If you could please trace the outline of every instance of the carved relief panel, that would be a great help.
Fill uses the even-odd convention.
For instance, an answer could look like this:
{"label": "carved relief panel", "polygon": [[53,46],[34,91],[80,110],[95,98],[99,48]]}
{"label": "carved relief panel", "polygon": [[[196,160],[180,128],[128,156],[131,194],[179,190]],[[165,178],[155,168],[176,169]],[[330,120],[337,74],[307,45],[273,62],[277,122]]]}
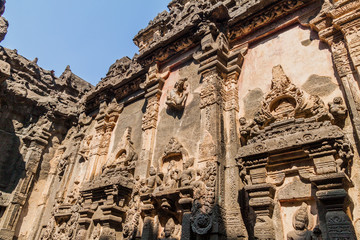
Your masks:
{"label": "carved relief panel", "polygon": [[[265,238],[312,239],[318,236],[326,237],[331,225],[330,221],[322,222],[318,220],[324,217],[324,211],[319,213],[318,206],[328,209],[326,214],[331,214],[335,209],[321,197],[323,193],[330,199],[338,199],[335,192],[344,191],[345,185],[349,178],[349,165],[353,156],[352,149],[346,136],[339,126],[343,126],[347,113],[341,97],[336,98],[326,106],[319,96],[314,95],[306,96],[286,75],[281,66],[274,66],[273,71],[273,77],[270,91],[266,94],[259,110],[252,121],[248,123],[244,118],[240,118],[240,130],[242,146],[239,150],[237,159],[240,167],[240,176],[246,186],[245,189],[248,193],[250,206],[256,214],[256,221],[253,226],[255,238]],[[294,207],[302,205],[298,210]],[[339,199],[346,197],[346,193]],[[274,231],[280,227],[281,231]],[[350,232],[349,237],[353,236]]]}

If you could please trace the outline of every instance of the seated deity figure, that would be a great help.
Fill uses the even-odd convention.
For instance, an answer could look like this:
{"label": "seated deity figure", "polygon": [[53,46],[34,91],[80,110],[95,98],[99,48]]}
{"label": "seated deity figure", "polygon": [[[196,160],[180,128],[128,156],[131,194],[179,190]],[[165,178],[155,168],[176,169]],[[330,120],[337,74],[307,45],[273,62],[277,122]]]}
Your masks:
{"label": "seated deity figure", "polygon": [[194,163],[194,159],[192,158],[190,158],[190,159],[183,163],[183,170],[180,176],[180,186],[183,187],[188,186],[195,182],[196,178],[196,172],[192,167]]}
{"label": "seated deity figure", "polygon": [[296,211],[294,216],[293,219],[293,224],[294,230],[288,233],[287,235],[287,239],[290,240],[311,240],[313,239],[312,234],[312,232],[307,229],[309,221],[308,217],[307,208],[308,205],[305,203],[303,203],[300,208]]}
{"label": "seated deity figure", "polygon": [[149,176],[145,181],[145,183],[140,190],[141,194],[142,193],[152,192],[155,188],[156,186],[160,186],[162,184],[162,180],[161,179],[157,173],[155,168],[152,166],[151,165],[149,172]]}
{"label": "seated deity figure", "polygon": [[310,110],[311,114],[315,117],[316,121],[322,121],[329,120],[333,120],[333,117],[326,108],[324,103],[319,96],[315,95],[311,95],[309,99],[309,100],[311,104]]}

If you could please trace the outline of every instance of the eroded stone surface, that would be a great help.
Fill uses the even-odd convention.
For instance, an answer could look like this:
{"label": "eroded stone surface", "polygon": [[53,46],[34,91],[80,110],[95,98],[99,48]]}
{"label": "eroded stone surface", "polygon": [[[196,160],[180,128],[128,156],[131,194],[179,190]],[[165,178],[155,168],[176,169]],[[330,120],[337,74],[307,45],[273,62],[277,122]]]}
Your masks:
{"label": "eroded stone surface", "polygon": [[[152,239],[355,239],[360,234],[359,179],[357,172],[360,168],[358,142],[360,134],[359,44],[359,3],[355,1],[337,1],[295,0],[291,1],[173,0],[168,5],[169,10],[161,13],[134,37],[134,42],[139,48],[139,56],[121,58],[111,65],[106,75],[95,88],[75,75],[68,66],[59,78],[37,65],[37,59],[29,61],[14,50],[0,48],[0,239]],[[0,0],[0,15],[4,10],[5,0]]]}

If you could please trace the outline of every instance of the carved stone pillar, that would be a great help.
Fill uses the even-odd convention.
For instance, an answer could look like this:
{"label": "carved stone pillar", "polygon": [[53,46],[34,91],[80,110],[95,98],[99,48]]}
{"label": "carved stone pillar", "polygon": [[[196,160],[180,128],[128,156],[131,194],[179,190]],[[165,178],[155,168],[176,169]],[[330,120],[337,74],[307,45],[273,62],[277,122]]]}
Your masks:
{"label": "carved stone pillar", "polygon": [[335,27],[341,30],[344,35],[345,40],[347,46],[349,50],[349,54],[351,58],[353,64],[358,75],[360,76],[360,14],[356,9],[340,17],[335,19],[333,23]]}
{"label": "carved stone pillar", "polygon": [[360,77],[360,70],[359,72],[360,61],[359,57],[360,51],[360,43],[358,35],[359,24],[357,18],[359,18],[359,14],[356,10],[360,3],[346,0],[339,4],[332,5],[324,8],[322,12],[310,22],[311,28],[318,32],[320,39],[328,44],[331,48],[333,60],[341,81],[344,91],[344,95],[346,99],[346,103],[350,112],[350,116],[354,126],[356,135],[358,142],[360,139],[360,90],[359,85],[356,79]]}
{"label": "carved stone pillar", "polygon": [[154,218],[155,212],[155,208],[150,198],[149,199],[147,195],[146,198],[142,198],[143,205],[142,208],[142,212],[144,216],[142,235],[141,239],[144,240],[153,240],[157,239],[157,233],[155,230]]}
{"label": "carved stone pillar", "polygon": [[[146,92],[145,99],[146,97],[146,110],[142,119],[142,146],[140,158],[137,164],[135,175],[137,177],[144,178],[148,177],[148,172],[153,160],[153,154],[155,142],[155,136],[157,124],[159,108],[159,102],[164,81],[168,75],[163,77],[159,72],[156,62],[154,65],[150,67],[147,76],[145,83],[141,86]],[[143,204],[142,208],[143,222],[142,237],[140,238],[144,240],[146,239],[153,240],[157,239],[157,232],[155,228],[154,218],[155,214],[155,208],[149,195],[141,198]]]}
{"label": "carved stone pillar", "polygon": [[351,221],[348,215],[344,211],[344,201],[347,196],[347,192],[344,188],[344,184],[349,181],[345,173],[341,172],[341,173],[326,174],[312,177],[310,179],[311,181],[317,188],[316,196],[317,198],[325,208],[326,212],[325,216],[327,229],[327,239],[356,239],[355,232]]}
{"label": "carved stone pillar", "polygon": [[99,108],[99,112],[96,118],[97,123],[96,130],[96,135],[94,141],[96,146],[91,146],[94,148],[92,154],[94,159],[93,164],[90,171],[89,170],[90,175],[90,179],[93,179],[95,176],[100,174],[102,170],[101,168],[104,164],[106,160],[108,154],[111,137],[117,121],[119,116],[123,109],[123,105],[118,104],[115,98],[111,102],[108,107],[105,101],[101,103]]}
{"label": "carved stone pillar", "polygon": [[[205,183],[207,187],[206,193],[210,195],[206,201],[211,202],[211,211],[209,213],[198,211],[193,218],[192,227],[195,233],[201,235],[210,234],[209,237],[215,239],[219,238],[221,234],[225,234],[225,228],[220,226],[224,224],[224,220],[220,214],[220,206],[224,206],[224,191],[219,190],[224,188],[218,186],[224,183],[224,175],[220,168],[224,168],[224,143],[221,142],[222,137],[223,119],[222,82],[222,72],[226,69],[222,63],[220,53],[223,47],[227,47],[223,43],[225,36],[222,34],[219,35],[217,41],[214,41],[212,34],[208,33],[201,41],[203,53],[193,56],[200,64],[199,72],[202,76],[201,103],[200,107],[201,111],[201,138],[199,146],[199,159],[198,164],[206,164],[206,166],[214,170],[214,178],[210,183]],[[204,218],[210,224],[200,228],[197,222],[199,218]],[[220,51],[216,51],[218,48]]]}
{"label": "carved stone pillar", "polygon": [[161,90],[165,81],[169,75],[169,70],[161,74],[156,63],[149,69],[145,83],[141,86],[146,92],[145,96],[146,100],[146,111],[143,116],[142,121],[142,146],[140,158],[137,165],[135,176],[139,176],[142,178],[148,177],[147,176],[148,171],[152,162],[152,156],[154,148],[155,140],[155,136],[157,124],[159,107],[159,102],[161,94]]}
{"label": "carved stone pillar", "polygon": [[147,104],[146,111],[143,117],[143,127],[142,125],[143,133],[143,137],[142,148],[141,152],[140,159],[137,166],[135,176],[141,176],[146,177],[149,168],[152,161],[152,157],[154,145],[156,129],[158,115],[160,94],[156,93],[152,93],[155,95],[148,96],[147,100]]}
{"label": "carved stone pillar", "polygon": [[66,159],[67,163],[64,172],[61,178],[62,180],[61,185],[59,188],[58,192],[57,197],[64,201],[67,196],[66,195],[67,190],[69,190],[69,185],[71,182],[71,175],[73,174],[73,170],[75,166],[76,157],[78,152],[79,152],[81,141],[83,137],[83,135],[78,135],[73,137],[73,142],[74,140],[73,153]]}
{"label": "carved stone pillar", "polygon": [[[43,126],[34,128],[32,136],[27,136],[24,141],[29,141],[28,150],[24,158],[24,162],[26,163],[25,171],[25,176],[20,182],[17,189],[15,191],[12,199],[3,216],[3,220],[0,232],[0,239],[8,240],[13,239],[14,232],[19,218],[24,205],[29,193],[29,191],[32,185],[40,164],[42,155],[45,148],[48,143],[48,140],[51,135],[49,131],[51,125],[47,124]],[[45,122],[41,121],[40,124]]]}
{"label": "carved stone pillar", "polygon": [[229,50],[229,44],[226,36],[221,32],[214,41],[213,33],[209,33],[201,40],[202,53],[193,57],[200,63],[199,71],[203,78],[203,84],[201,92],[201,118],[203,119],[201,127],[203,134],[199,148],[199,162],[211,161],[215,161],[219,163],[217,175],[217,181],[216,185],[220,187],[221,191],[216,188],[216,194],[220,194],[219,200],[215,200],[216,205],[219,205],[219,209],[227,209],[220,212],[217,221],[218,225],[213,230],[219,228],[217,234],[222,235],[226,235],[227,239],[236,239],[247,238],[247,232],[241,214],[238,198],[239,188],[238,184],[240,181],[235,158],[239,144],[239,138],[237,135],[237,115],[239,110],[238,89],[238,78],[240,73],[240,69],[246,49]]}
{"label": "carved stone pillar", "polygon": [[239,138],[237,132],[237,118],[239,110],[238,84],[238,80],[240,72],[240,68],[245,50],[240,51],[238,50],[230,54],[229,64],[228,68],[229,72],[226,78],[223,87],[224,113],[224,124],[226,148],[225,179],[224,177],[225,195],[225,222],[227,239],[247,239],[248,237],[246,228],[244,224],[238,200],[239,198],[239,189],[244,186],[239,186],[240,180],[238,169],[235,159],[237,151],[240,146]]}
{"label": "carved stone pillar", "polygon": [[222,118],[221,107],[220,83],[221,79],[217,72],[213,69],[203,73],[204,83],[201,93],[201,118],[204,120],[201,122],[202,136],[200,143],[199,150],[200,152],[199,161],[210,163],[215,167],[215,176],[214,182],[206,192],[213,192],[214,195],[209,197],[208,201],[213,203],[212,205],[212,215],[210,216],[212,219],[212,229],[209,229],[208,232],[202,232],[198,231],[197,233],[203,235],[207,233],[212,233],[215,240],[219,233],[219,211],[218,213],[219,198],[214,197],[220,194],[218,186],[220,177],[219,174],[219,165],[217,164],[220,159],[221,144],[220,143],[220,131]]}
{"label": "carved stone pillar", "polygon": [[181,207],[183,212],[182,221],[182,226],[181,239],[184,240],[190,240],[191,238],[191,210],[193,202],[192,191],[193,190],[187,189],[182,189],[180,190],[182,198],[179,200],[179,204]]}
{"label": "carved stone pillar", "polygon": [[350,60],[348,56],[348,51],[345,43],[342,39],[338,41],[333,43],[331,47],[333,55],[334,62],[337,69],[343,85],[345,93],[347,97],[349,108],[352,114],[351,113],[352,118],[358,138],[360,135],[360,91],[357,83],[355,79],[352,67]]}

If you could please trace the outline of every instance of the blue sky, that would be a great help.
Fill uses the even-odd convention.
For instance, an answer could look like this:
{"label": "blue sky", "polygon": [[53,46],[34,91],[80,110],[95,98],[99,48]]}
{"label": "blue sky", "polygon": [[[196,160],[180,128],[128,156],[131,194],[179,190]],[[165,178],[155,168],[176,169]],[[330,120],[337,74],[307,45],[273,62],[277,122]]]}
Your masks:
{"label": "blue sky", "polygon": [[110,65],[123,56],[128,56],[132,58],[137,49],[132,40],[139,30],[146,27],[149,21],[166,8],[170,0],[109,0],[103,1],[91,0],[7,0],[4,16],[9,22],[8,34],[1,45],[11,49],[17,49],[18,53],[31,60],[38,56],[38,64],[43,68],[55,71],[56,76],[60,76],[66,66],[70,65],[73,72],[85,80],[95,85],[105,76]]}

